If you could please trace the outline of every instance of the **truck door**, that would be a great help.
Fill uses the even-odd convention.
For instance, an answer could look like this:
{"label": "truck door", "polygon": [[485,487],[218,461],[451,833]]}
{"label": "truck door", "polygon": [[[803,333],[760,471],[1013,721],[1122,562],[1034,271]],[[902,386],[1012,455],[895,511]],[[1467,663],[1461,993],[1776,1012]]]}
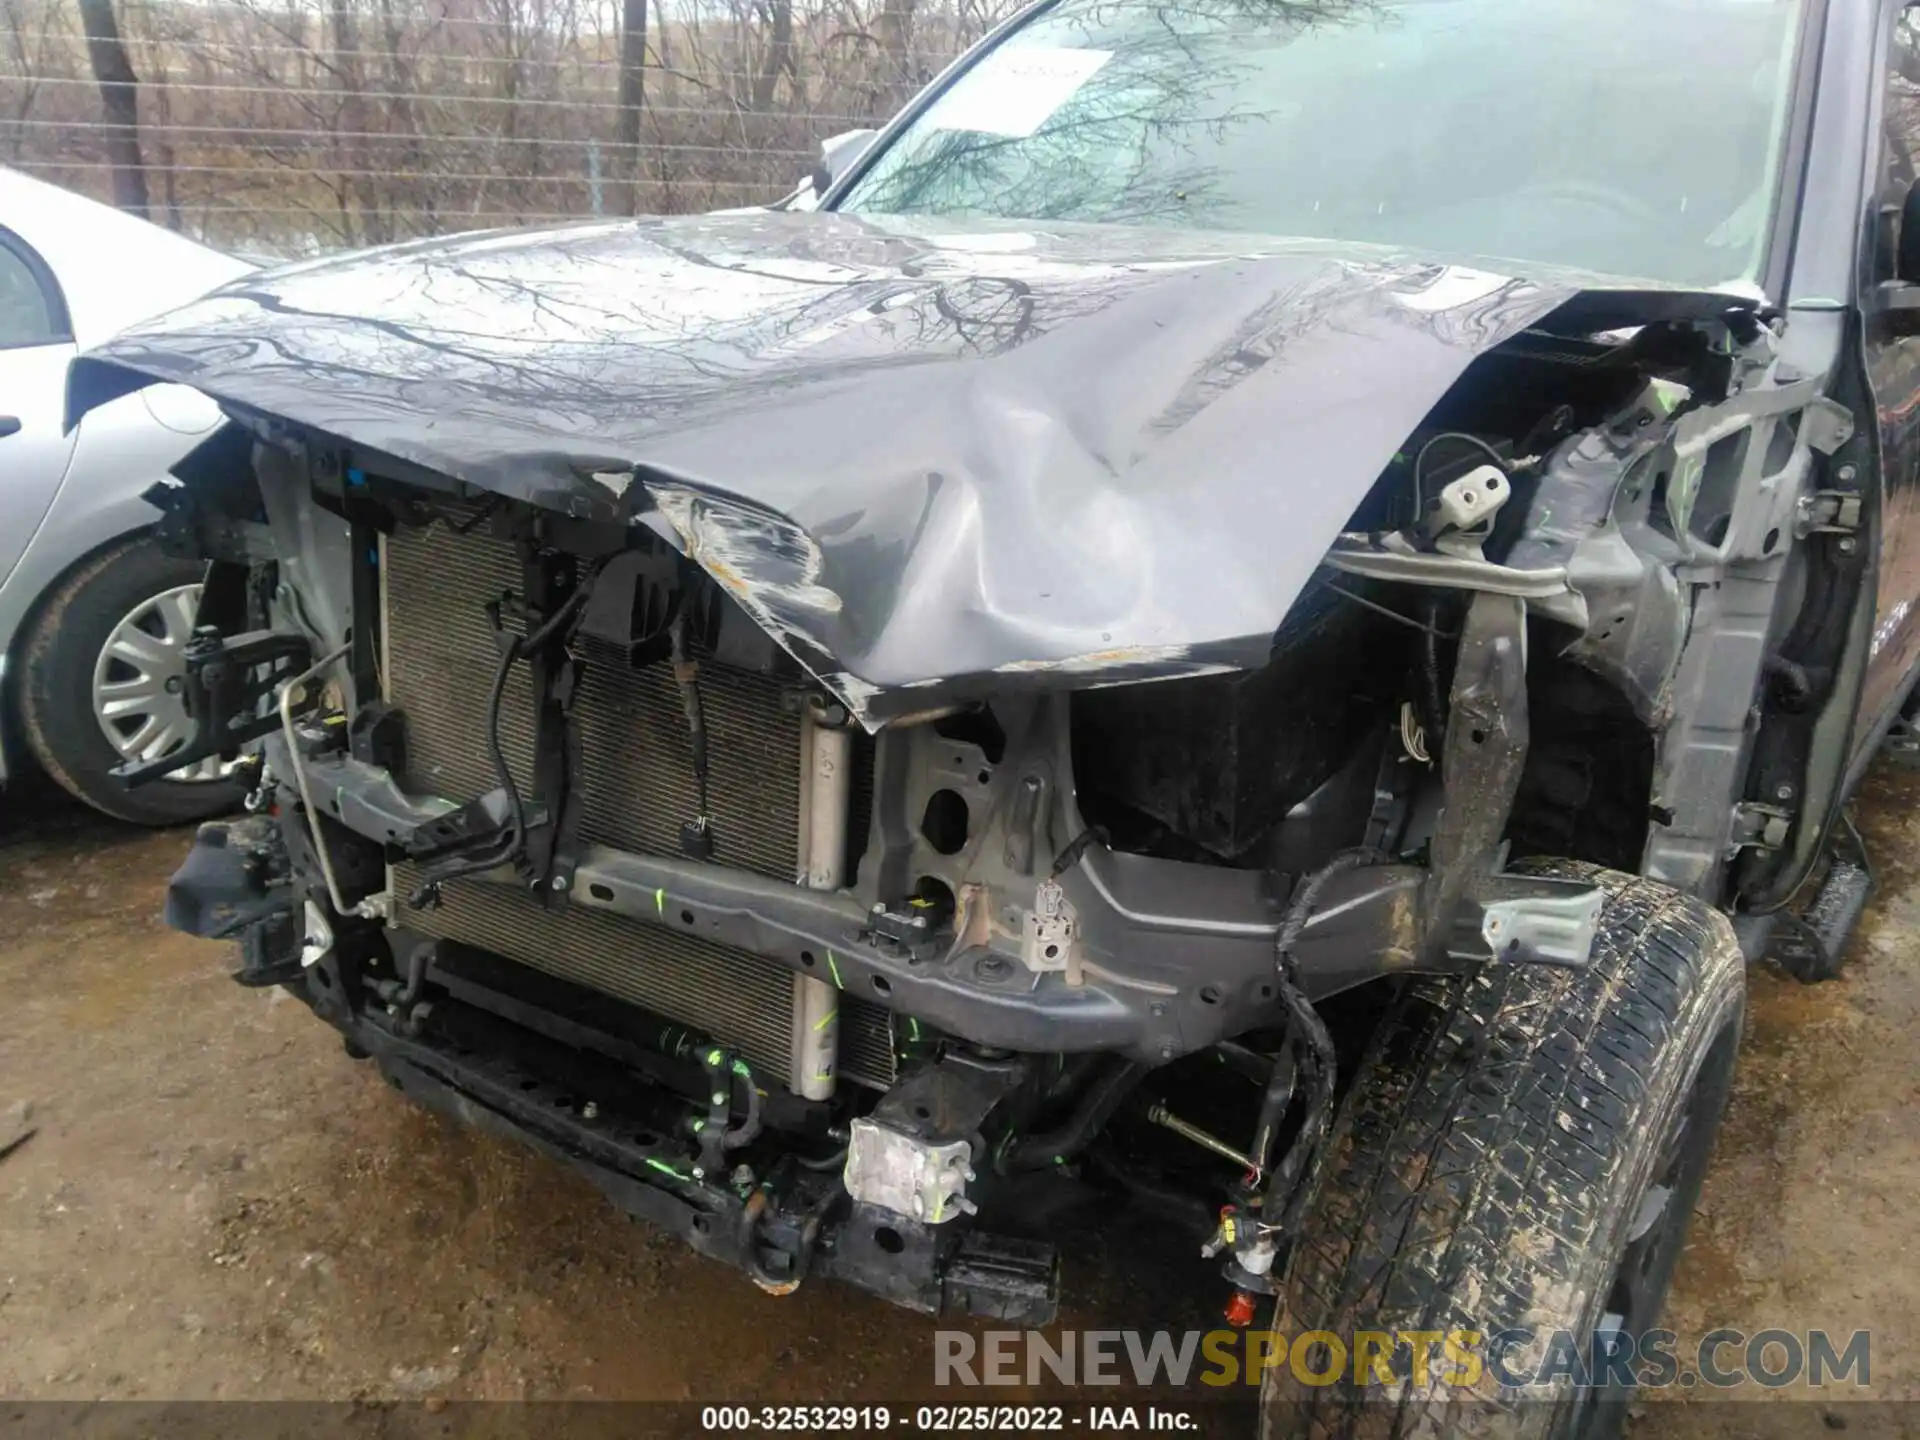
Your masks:
{"label": "truck door", "polygon": [[1920,176],[1920,3],[1895,9],[1882,92],[1876,226],[1866,292],[1864,339],[1868,378],[1877,417],[1882,469],[1879,575],[1874,629],[1860,715],[1862,739],[1878,733],[1871,728],[1902,700],[1920,657],[1920,328],[1913,313],[1875,306],[1872,293],[1881,285],[1894,280],[1900,216],[1908,194]]}

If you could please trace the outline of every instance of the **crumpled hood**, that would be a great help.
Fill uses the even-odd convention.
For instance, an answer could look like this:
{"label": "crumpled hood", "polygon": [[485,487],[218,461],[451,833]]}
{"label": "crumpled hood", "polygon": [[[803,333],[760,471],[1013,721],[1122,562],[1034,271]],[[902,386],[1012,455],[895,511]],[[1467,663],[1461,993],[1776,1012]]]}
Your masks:
{"label": "crumpled hood", "polygon": [[1577,281],[1530,281],[1324,245],[1103,226],[1026,227],[760,213],[590,225],[424,242],[247,277],[76,361],[70,384],[71,415],[154,379],[184,382],[219,398],[513,497],[584,514],[634,515],[674,538],[867,722],[1036,676],[1055,684],[1107,683],[1263,664],[1274,631],[1347,519],[1408,434],[1477,356],[1582,293]]}

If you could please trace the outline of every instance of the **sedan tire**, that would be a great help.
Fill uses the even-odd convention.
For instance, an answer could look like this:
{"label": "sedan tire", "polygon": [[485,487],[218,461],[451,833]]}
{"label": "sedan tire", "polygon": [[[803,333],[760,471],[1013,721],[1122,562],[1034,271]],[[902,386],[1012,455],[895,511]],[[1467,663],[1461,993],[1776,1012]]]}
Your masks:
{"label": "sedan tire", "polygon": [[36,760],[59,785],[94,808],[132,823],[157,826],[194,822],[232,809],[243,796],[239,782],[225,776],[217,759],[130,791],[110,772],[129,760],[158,758],[184,743],[189,727],[179,685],[203,566],[167,556],[149,536],[113,545],[81,564],[47,596],[27,632],[20,653],[19,707],[22,729]]}

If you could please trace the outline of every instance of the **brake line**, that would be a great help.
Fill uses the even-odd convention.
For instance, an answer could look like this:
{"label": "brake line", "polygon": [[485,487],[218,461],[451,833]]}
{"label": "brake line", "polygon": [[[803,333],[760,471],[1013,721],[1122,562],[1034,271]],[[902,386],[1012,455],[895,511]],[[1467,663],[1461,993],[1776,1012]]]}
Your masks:
{"label": "brake line", "polygon": [[337,915],[373,918],[380,913],[378,902],[369,898],[349,907],[341,893],[313,799],[293,719],[293,696],[298,690],[348,654],[351,649],[350,641],[329,653],[306,670],[286,681],[281,688],[278,709],[282,730],[287,743],[288,763],[292,769],[304,810],[311,844],[319,862],[330,904]]}

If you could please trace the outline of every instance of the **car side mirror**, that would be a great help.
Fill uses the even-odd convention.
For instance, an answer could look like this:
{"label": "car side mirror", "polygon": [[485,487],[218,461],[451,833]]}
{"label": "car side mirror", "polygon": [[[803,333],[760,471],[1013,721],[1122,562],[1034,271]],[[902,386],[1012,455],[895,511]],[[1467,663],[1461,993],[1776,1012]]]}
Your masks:
{"label": "car side mirror", "polygon": [[820,142],[820,158],[810,178],[814,196],[824,195],[828,188],[851,168],[870,146],[879,131],[869,128],[841,132]]}
{"label": "car side mirror", "polygon": [[1920,181],[1914,182],[1898,205],[1888,201],[1880,207],[1876,244],[1876,270],[1891,277],[1878,283],[1872,304],[1888,334],[1904,337],[1920,334]]}
{"label": "car side mirror", "polygon": [[1920,179],[1907,189],[1900,209],[1894,272],[1897,280],[1906,285],[1920,285]]}

